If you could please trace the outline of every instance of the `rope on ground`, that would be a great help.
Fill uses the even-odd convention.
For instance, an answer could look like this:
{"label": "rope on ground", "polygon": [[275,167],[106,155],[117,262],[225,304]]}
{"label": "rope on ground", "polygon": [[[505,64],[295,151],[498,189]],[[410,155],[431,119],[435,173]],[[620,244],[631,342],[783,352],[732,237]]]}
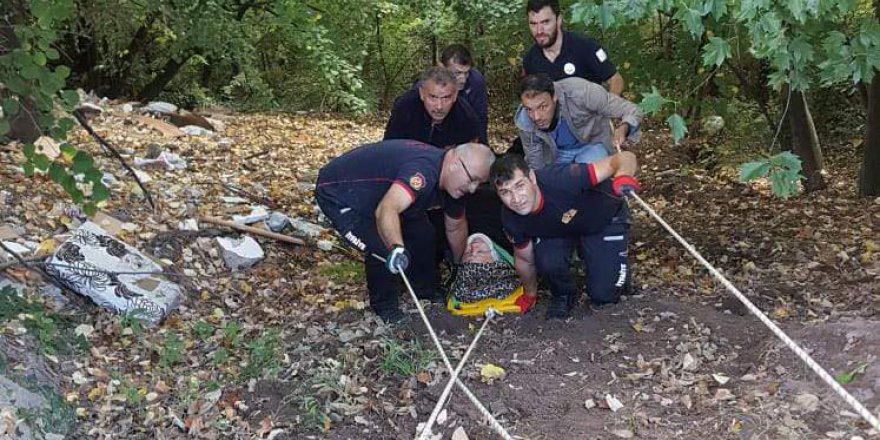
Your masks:
{"label": "rope on ground", "polygon": [[713,266],[688,242],[683,238],[670,226],[642,199],[635,193],[628,194],[635,200],[703,265],[763,323],[779,338],[830,387],[863,418],[876,430],[880,433],[880,421],[860,402],[845,389],[822,367],[805,351],[747,298]]}
{"label": "rope on ground", "polygon": [[[445,352],[425,313],[423,308],[410,283],[404,271],[400,270],[399,273],[403,279],[408,290],[431,337],[433,342],[450,374],[454,374],[454,369]],[[472,402],[494,430],[505,440],[514,440],[511,436],[484,405],[477,399],[460,379],[456,378],[455,382],[468,398]],[[375,254],[371,254],[375,257],[381,260],[385,260]]]}
{"label": "rope on ground", "polygon": [[447,402],[447,399],[451,391],[453,386],[458,378],[472,351],[481,337],[484,331],[495,314],[495,310],[491,308],[486,311],[486,318],[463,356],[456,367],[443,391],[427,421],[418,437],[420,439],[426,439],[430,436],[431,430],[438,417],[440,412]]}

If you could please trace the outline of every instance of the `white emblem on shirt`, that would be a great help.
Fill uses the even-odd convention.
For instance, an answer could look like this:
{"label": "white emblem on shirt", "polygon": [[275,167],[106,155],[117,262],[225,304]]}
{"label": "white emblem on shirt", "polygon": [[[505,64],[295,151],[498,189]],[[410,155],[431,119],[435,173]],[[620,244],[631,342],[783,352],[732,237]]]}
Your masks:
{"label": "white emblem on shirt", "polygon": [[569,62],[565,64],[563,68],[564,72],[568,75],[573,75],[575,72],[575,65]]}
{"label": "white emblem on shirt", "polygon": [[603,62],[607,60],[607,56],[606,52],[602,49],[600,47],[595,53],[596,56],[599,61],[599,62]]}

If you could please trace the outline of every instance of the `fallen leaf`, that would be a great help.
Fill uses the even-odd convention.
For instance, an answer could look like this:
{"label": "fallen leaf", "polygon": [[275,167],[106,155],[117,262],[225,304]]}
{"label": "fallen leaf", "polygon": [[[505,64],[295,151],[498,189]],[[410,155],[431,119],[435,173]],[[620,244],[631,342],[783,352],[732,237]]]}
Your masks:
{"label": "fallen leaf", "polygon": [[495,381],[503,378],[505,374],[505,370],[502,368],[490,363],[486,363],[481,366],[480,372],[482,381],[486,383],[491,385]]}

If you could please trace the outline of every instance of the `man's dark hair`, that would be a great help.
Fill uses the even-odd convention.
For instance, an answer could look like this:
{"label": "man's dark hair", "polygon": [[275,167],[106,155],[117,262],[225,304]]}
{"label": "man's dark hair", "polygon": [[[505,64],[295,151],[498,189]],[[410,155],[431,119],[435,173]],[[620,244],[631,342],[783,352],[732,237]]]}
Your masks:
{"label": "man's dark hair", "polygon": [[515,171],[520,170],[526,176],[528,176],[530,169],[523,156],[518,154],[511,154],[509,153],[502,156],[494,162],[490,169],[489,181],[496,187],[505,183],[514,178]]}
{"label": "man's dark hair", "polygon": [[441,53],[440,60],[443,65],[446,66],[452,61],[464,66],[468,66],[472,65],[472,57],[470,52],[463,44],[453,44],[444,48]]}
{"label": "man's dark hair", "polygon": [[451,84],[456,85],[456,80],[452,72],[448,68],[436,66],[428,69],[423,72],[420,77],[420,84],[425,84],[426,81],[432,81],[439,85],[443,86]]}
{"label": "man's dark hair", "polygon": [[526,12],[532,12],[537,13],[541,11],[544,7],[550,7],[554,14],[558,17],[560,14],[560,8],[558,0],[529,0],[527,4]]}
{"label": "man's dark hair", "polygon": [[528,75],[521,80],[520,87],[520,97],[525,96],[531,97],[541,93],[549,93],[552,97],[555,93],[554,84],[550,76],[545,73],[534,74]]}

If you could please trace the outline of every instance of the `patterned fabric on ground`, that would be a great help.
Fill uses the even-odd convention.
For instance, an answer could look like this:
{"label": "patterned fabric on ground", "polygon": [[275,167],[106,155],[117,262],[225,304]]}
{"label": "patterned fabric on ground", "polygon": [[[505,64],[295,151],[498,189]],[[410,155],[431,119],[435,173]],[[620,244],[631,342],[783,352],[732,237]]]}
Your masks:
{"label": "patterned fabric on ground", "polygon": [[460,266],[451,286],[451,293],[461,302],[474,302],[489,298],[503,299],[509,296],[520,283],[512,266],[505,262],[494,262],[492,263],[464,263]]}

